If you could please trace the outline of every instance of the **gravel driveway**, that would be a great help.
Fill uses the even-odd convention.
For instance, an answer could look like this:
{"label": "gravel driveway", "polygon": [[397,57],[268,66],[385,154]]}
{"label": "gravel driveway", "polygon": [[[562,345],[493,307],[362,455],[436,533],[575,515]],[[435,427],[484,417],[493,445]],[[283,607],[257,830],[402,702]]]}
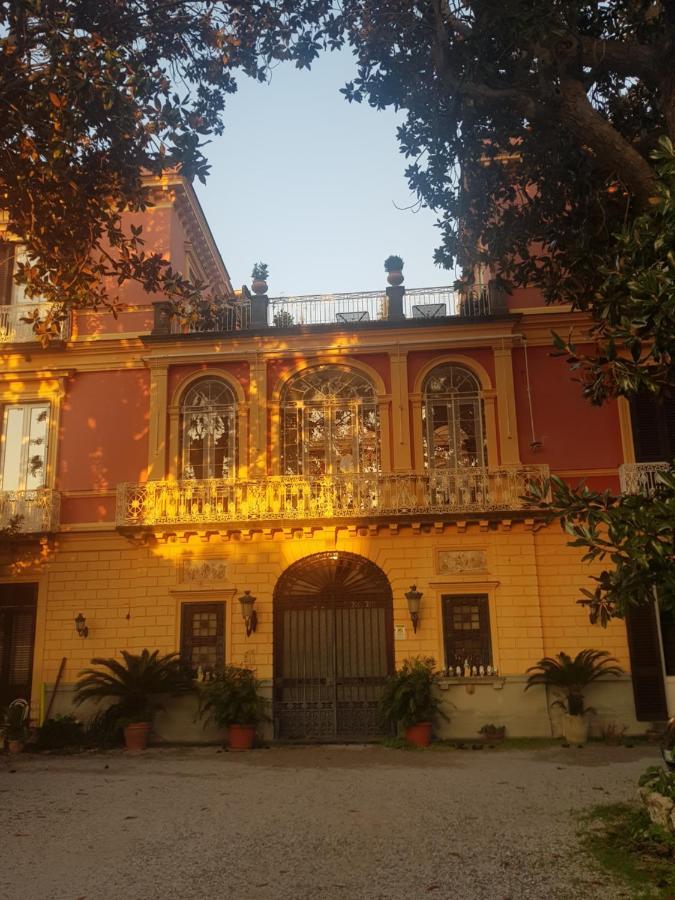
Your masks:
{"label": "gravel driveway", "polygon": [[12,900],[138,900],[204,898],[239,900],[304,900],[326,898],[497,900],[616,898],[627,896],[577,854],[575,813],[598,803],[632,800],[638,775],[659,757],[653,747],[563,749],[406,752],[378,747],[277,748],[236,755],[209,748],[151,750],[138,757],[119,752],[70,756],[27,756],[0,758],[0,897]]}

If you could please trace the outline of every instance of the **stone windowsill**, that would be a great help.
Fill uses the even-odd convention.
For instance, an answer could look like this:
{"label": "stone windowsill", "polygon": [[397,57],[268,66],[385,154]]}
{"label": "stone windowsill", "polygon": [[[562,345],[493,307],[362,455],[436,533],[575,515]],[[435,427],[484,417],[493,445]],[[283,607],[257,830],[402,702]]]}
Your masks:
{"label": "stone windowsill", "polygon": [[453,686],[461,686],[490,685],[495,689],[501,689],[504,685],[507,679],[503,676],[497,675],[486,676],[476,676],[462,677],[452,676],[442,677],[438,679],[438,685],[441,690],[447,690]]}

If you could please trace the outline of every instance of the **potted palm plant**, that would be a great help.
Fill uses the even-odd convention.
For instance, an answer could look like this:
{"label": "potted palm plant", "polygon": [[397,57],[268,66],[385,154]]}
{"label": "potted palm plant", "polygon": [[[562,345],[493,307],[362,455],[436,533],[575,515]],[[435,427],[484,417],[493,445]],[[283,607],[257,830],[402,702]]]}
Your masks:
{"label": "potted palm plant", "polygon": [[258,262],[253,267],[251,275],[252,279],[252,290],[257,295],[265,295],[268,289],[267,279],[269,275],[269,269],[266,264]]}
{"label": "potted palm plant", "polygon": [[578,744],[584,743],[588,740],[589,723],[584,714],[593,711],[585,706],[584,690],[592,683],[606,676],[618,677],[623,671],[619,666],[613,664],[618,661],[605,650],[586,649],[579,652],[574,659],[562,651],[555,657],[543,657],[538,663],[527,670],[529,675],[525,691],[535,685],[545,685],[564,695],[556,701],[551,705],[563,707],[564,711],[564,738],[571,743]]}
{"label": "potted palm plant", "polygon": [[235,666],[227,666],[201,688],[200,713],[204,719],[204,725],[211,723],[220,728],[228,728],[228,749],[237,751],[248,750],[252,748],[258,724],[269,718],[266,713],[267,701],[259,694],[260,684],[252,670]]}
{"label": "potted palm plant", "polygon": [[409,743],[419,747],[425,747],[430,744],[433,724],[436,718],[441,717],[448,722],[448,718],[441,708],[441,702],[434,692],[434,686],[440,674],[434,672],[435,660],[429,657],[416,657],[404,661],[400,669],[387,682],[379,704],[379,712],[384,725],[404,728],[405,738]]}
{"label": "potted palm plant", "polygon": [[12,702],[0,715],[0,737],[7,741],[9,753],[18,753],[22,751],[29,734],[28,725],[29,706],[25,700],[18,699]]}
{"label": "potted palm plant", "polygon": [[122,662],[116,659],[94,658],[91,662],[99,669],[89,668],[80,672],[75,688],[74,704],[79,705],[89,700],[111,699],[117,712],[120,725],[124,731],[125,744],[128,750],[142,750],[146,748],[153,717],[156,710],[162,708],[160,697],[165,696],[174,696],[194,690],[194,685],[178,654],[174,653],[160,656],[158,650],[151,652],[145,648],[140,655],[122,651]]}
{"label": "potted palm plant", "polygon": [[390,255],[385,259],[384,264],[385,271],[388,273],[387,280],[390,285],[395,286],[401,285],[404,279],[402,271],[404,263],[402,258],[397,255]]}

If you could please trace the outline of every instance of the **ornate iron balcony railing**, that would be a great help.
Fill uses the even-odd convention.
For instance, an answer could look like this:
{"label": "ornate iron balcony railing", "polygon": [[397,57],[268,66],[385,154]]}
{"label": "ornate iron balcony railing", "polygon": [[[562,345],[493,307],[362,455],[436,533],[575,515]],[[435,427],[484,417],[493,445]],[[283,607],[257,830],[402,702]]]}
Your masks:
{"label": "ornate iron balcony railing", "polygon": [[18,520],[17,528],[19,533],[46,533],[54,531],[58,528],[60,508],[60,497],[59,493],[50,489],[42,489],[19,491],[0,491],[0,528],[7,528],[14,520]]}
{"label": "ornate iron balcony railing", "polygon": [[659,462],[624,464],[619,467],[620,484],[622,493],[652,495],[657,484],[657,473],[664,471],[668,471],[670,467],[668,462]]}
{"label": "ornate iron balcony railing", "polygon": [[320,519],[346,519],[362,516],[369,517],[519,510],[526,506],[523,497],[530,481],[541,485],[548,476],[548,466],[518,466],[494,469],[471,468],[421,474],[365,473],[324,477],[276,476],[260,480],[238,481],[216,479],[173,482],[161,481],[119,484],[117,498],[117,525],[121,527]]}
{"label": "ornate iron balcony railing", "polygon": [[[25,343],[37,341],[32,323],[21,321],[36,308],[39,312],[41,317],[48,311],[50,304],[38,301],[21,304],[0,306],[0,343]],[[67,340],[70,336],[70,319],[61,322],[61,340]]]}

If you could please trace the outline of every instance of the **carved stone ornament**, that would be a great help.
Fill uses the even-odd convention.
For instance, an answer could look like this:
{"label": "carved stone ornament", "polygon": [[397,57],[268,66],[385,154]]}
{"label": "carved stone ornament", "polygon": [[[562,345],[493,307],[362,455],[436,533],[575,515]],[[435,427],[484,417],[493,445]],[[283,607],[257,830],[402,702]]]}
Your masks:
{"label": "carved stone ornament", "polygon": [[437,559],[437,568],[438,574],[466,574],[483,573],[487,572],[487,557],[486,550],[442,550],[438,552]]}
{"label": "carved stone ornament", "polygon": [[181,570],[181,581],[184,583],[207,582],[221,582],[227,579],[227,564],[225,559],[212,559],[186,559],[182,561]]}

